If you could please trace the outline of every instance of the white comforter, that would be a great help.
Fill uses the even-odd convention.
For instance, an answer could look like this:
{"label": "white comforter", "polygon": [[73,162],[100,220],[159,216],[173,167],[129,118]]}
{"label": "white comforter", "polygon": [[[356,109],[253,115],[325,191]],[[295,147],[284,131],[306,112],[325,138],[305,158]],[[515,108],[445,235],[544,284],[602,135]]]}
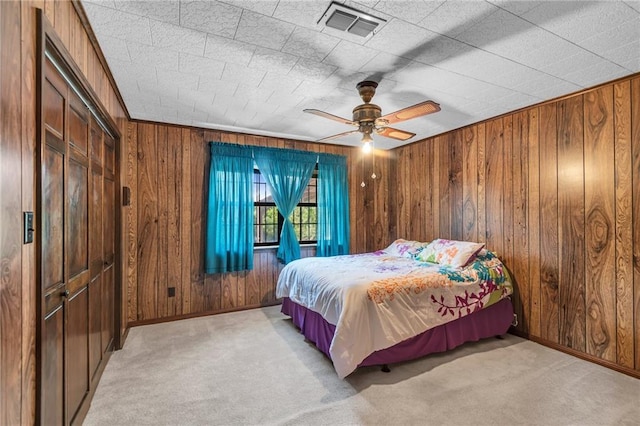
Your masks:
{"label": "white comforter", "polygon": [[466,315],[498,301],[512,292],[511,284],[501,262],[490,252],[483,250],[474,262],[462,269],[449,269],[436,264],[419,262],[414,259],[389,255],[382,251],[358,255],[349,255],[324,258],[318,257],[300,259],[285,265],[279,277],[276,292],[277,297],[288,297],[293,301],[320,314],[330,323],[336,326],[334,337],[330,349],[331,358],[339,377],[344,378],[353,371],[370,354],[417,335],[429,329]]}

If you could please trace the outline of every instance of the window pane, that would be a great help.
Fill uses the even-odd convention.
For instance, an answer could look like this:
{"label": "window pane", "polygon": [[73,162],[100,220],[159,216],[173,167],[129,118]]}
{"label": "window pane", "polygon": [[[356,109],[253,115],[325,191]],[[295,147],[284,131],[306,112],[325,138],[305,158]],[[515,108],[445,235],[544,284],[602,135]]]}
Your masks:
{"label": "window pane", "polygon": [[[278,222],[280,217],[264,178],[258,171],[254,175],[254,203],[260,203],[254,209],[254,242],[257,244],[279,244]],[[316,203],[317,191],[317,177],[312,177],[304,192],[300,203],[313,204],[310,206],[296,206],[289,219],[293,225],[294,231],[299,241],[316,241],[317,213]]]}
{"label": "window pane", "polygon": [[266,206],[262,208],[265,209],[265,218],[264,223],[271,225],[275,224],[277,227],[278,219],[278,212],[277,207],[273,206]]}
{"label": "window pane", "polygon": [[305,191],[301,200],[301,202],[306,203],[316,203],[316,190],[317,186],[316,182],[317,182],[316,178],[311,178],[311,179]]}
{"label": "window pane", "polygon": [[277,224],[275,225],[268,225],[264,226],[264,242],[276,242],[278,241],[277,228]]}
{"label": "window pane", "polygon": [[317,240],[317,225],[315,224],[310,224],[309,226],[310,232],[310,240],[315,241]]}

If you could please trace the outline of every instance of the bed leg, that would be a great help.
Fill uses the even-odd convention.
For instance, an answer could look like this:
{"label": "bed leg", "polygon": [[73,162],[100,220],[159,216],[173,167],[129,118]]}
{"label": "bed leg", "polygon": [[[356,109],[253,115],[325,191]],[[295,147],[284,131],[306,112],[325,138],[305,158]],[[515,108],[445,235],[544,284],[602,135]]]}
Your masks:
{"label": "bed leg", "polygon": [[502,335],[496,335],[496,337],[495,335],[496,339],[503,340],[504,338],[504,336]]}
{"label": "bed leg", "polygon": [[391,371],[388,365],[387,364],[383,364],[381,368],[381,371],[387,373],[389,373]]}

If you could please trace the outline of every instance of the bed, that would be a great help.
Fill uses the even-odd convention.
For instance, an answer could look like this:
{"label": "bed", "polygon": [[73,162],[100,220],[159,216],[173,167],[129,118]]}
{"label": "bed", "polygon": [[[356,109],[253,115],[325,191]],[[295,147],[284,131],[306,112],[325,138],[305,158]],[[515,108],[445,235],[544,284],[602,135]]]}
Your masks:
{"label": "bed", "polygon": [[290,317],[303,334],[331,359],[339,377],[344,378],[360,366],[389,364],[451,349],[463,343],[506,333],[513,320],[513,309],[509,297],[512,292],[512,283],[504,265],[494,253],[483,248],[483,244],[439,239],[426,243],[399,239],[385,249],[370,253],[329,257],[316,257],[300,259],[287,264],[280,274],[276,289],[276,296],[283,299],[282,312]]}

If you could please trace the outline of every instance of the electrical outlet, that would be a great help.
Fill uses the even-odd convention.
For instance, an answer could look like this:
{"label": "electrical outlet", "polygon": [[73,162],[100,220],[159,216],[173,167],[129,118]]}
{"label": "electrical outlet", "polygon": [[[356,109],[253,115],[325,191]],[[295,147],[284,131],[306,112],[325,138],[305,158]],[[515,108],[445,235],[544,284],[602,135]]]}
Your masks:
{"label": "electrical outlet", "polygon": [[175,287],[168,287],[168,297],[175,297]]}

